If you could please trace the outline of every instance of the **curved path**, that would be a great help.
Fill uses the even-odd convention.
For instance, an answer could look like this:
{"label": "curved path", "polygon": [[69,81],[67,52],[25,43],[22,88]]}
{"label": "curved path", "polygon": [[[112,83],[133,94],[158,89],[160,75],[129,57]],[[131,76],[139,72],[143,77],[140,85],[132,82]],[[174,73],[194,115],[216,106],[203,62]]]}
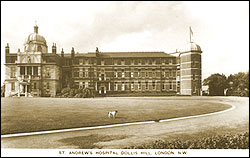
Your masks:
{"label": "curved path", "polygon": [[[99,138],[91,144],[99,148],[105,148],[109,149],[114,148],[121,148],[132,145],[143,143],[161,138],[166,138],[175,134],[188,134],[215,128],[224,127],[232,128],[249,123],[249,98],[229,97],[214,97],[214,101],[217,102],[224,103],[232,105],[232,108],[223,111],[200,115],[164,120],[160,120],[158,124],[153,121],[131,123],[112,125],[106,126],[88,127],[82,128],[61,130],[37,132],[18,134],[7,135],[1,136],[1,142],[2,148],[65,148],[69,149],[71,148],[75,149],[80,147],[73,142],[76,140],[90,140],[94,137]],[[112,137],[117,138],[106,141],[108,137]],[[83,133],[82,130],[86,130]],[[134,126],[127,126],[132,125]],[[106,128],[111,127],[113,128]]]}

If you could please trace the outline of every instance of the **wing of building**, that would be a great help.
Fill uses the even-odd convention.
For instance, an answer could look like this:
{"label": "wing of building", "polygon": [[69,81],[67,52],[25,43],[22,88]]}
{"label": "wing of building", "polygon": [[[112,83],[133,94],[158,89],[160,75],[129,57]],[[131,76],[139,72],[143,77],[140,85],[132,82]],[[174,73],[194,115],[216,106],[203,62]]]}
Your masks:
{"label": "wing of building", "polygon": [[48,49],[45,38],[38,34],[38,26],[34,26],[34,33],[32,33],[26,38],[24,46],[24,53],[19,49],[17,53],[10,53],[10,47],[8,43],[5,49],[5,66],[6,70],[5,83],[5,97],[12,96],[42,96],[53,97],[60,93],[61,89],[66,87],[75,88],[80,88],[89,87],[93,89],[97,95],[102,95],[127,94],[133,95],[143,94],[182,95],[201,95],[201,50],[200,46],[190,41],[186,50],[178,53],[178,57],[164,52],[102,52],[96,49],[96,52],[76,53],[73,47],[70,53],[61,52],[57,53],[56,43],[53,43],[52,52],[48,54]]}

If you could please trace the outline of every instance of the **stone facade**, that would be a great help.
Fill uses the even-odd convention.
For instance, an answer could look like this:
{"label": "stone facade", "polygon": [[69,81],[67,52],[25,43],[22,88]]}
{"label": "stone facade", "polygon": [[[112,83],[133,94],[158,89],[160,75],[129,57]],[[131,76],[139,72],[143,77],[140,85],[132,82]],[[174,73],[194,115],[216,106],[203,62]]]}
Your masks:
{"label": "stone facade", "polygon": [[174,56],[164,52],[100,52],[97,47],[96,52],[80,53],[76,53],[72,47],[71,53],[66,53],[62,50],[59,56],[56,52],[56,44],[53,43],[52,49],[52,53],[48,53],[48,51],[45,38],[38,34],[38,26],[34,26],[34,33],[30,34],[26,40],[25,45],[24,52],[10,53],[8,43],[5,49],[6,66],[5,83],[5,96],[49,96],[53,97],[65,87],[80,88],[90,87],[94,90],[96,94],[106,95],[119,94],[157,93],[169,95],[200,95],[201,87],[201,51],[200,47],[192,42],[188,51],[179,52],[179,56]]}

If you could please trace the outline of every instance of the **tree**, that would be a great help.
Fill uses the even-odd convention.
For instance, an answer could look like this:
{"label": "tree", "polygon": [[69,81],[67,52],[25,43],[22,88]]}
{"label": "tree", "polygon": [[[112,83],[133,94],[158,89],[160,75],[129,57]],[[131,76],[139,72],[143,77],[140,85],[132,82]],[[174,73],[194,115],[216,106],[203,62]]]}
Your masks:
{"label": "tree", "polygon": [[229,76],[227,80],[228,80],[229,86],[229,95],[238,96],[249,96],[249,71],[245,73],[244,72],[240,72],[236,74],[232,75]]}
{"label": "tree", "polygon": [[223,74],[215,73],[217,74],[213,74],[209,76],[209,77],[205,79],[203,83],[205,84],[203,85],[208,85],[209,87],[209,95],[216,96],[222,96],[224,95],[224,91],[228,86],[227,77]]}

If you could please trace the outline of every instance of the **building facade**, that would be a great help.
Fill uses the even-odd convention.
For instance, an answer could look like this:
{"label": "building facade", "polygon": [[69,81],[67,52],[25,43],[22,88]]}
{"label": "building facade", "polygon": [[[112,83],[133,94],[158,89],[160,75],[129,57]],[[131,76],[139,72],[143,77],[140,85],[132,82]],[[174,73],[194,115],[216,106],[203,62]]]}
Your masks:
{"label": "building facade", "polygon": [[177,56],[172,55],[164,52],[100,52],[97,47],[95,52],[81,53],[76,53],[73,47],[70,53],[64,53],[63,49],[57,54],[57,48],[55,43],[53,43],[52,52],[48,54],[48,47],[45,38],[38,34],[38,26],[34,26],[34,33],[32,33],[26,38],[24,46],[24,53],[19,49],[17,53],[10,53],[9,43],[5,48],[5,66],[6,70],[5,79],[5,96],[41,96],[54,97],[60,92],[62,88],[68,87],[75,88],[82,88],[89,87],[98,95],[126,94],[153,93],[160,93],[163,95],[201,95],[201,47],[193,42],[189,43],[187,51],[177,52]]}

